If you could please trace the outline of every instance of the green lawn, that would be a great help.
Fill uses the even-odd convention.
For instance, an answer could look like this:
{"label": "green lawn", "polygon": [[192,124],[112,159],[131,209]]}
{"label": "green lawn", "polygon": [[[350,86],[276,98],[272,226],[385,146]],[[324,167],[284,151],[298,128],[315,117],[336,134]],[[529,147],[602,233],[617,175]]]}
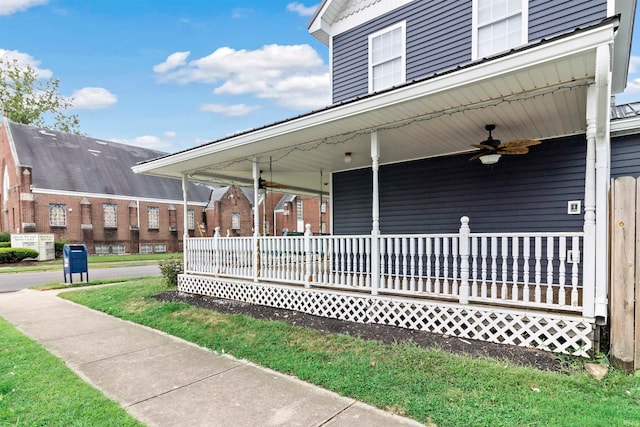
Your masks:
{"label": "green lawn", "polygon": [[38,344],[26,337],[0,317],[0,426],[142,426],[115,402],[108,399],[100,392],[89,385],[77,376],[61,361],[49,353]]}
{"label": "green lawn", "polygon": [[[139,254],[117,255],[108,255],[102,256],[94,255],[88,256],[88,263],[89,269],[96,268],[103,268],[152,264],[171,257],[182,257],[181,253],[163,254]],[[0,264],[0,274],[5,273],[44,271],[53,271],[62,270],[63,266],[62,258],[56,260],[37,262],[25,262],[14,264]]]}
{"label": "green lawn", "polygon": [[162,330],[218,352],[225,352],[277,371],[289,374],[339,393],[418,420],[427,424],[439,426],[640,426],[640,378],[612,370],[602,381],[597,381],[580,369],[565,374],[551,373],[510,365],[502,361],[455,356],[438,350],[427,350],[408,344],[390,346],[341,335],[331,335],[278,322],[257,320],[246,316],[222,314],[180,303],[163,303],[155,301],[151,296],[164,290],[159,277],[113,287],[67,292],[63,297],[122,318]]}

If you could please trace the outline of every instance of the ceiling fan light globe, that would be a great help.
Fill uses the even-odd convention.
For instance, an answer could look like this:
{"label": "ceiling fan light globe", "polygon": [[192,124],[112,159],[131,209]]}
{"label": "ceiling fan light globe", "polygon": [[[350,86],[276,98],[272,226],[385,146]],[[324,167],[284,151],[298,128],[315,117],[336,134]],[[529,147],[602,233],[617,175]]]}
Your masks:
{"label": "ceiling fan light globe", "polygon": [[498,162],[501,157],[501,154],[487,154],[480,157],[479,158],[482,164],[487,165],[492,165]]}

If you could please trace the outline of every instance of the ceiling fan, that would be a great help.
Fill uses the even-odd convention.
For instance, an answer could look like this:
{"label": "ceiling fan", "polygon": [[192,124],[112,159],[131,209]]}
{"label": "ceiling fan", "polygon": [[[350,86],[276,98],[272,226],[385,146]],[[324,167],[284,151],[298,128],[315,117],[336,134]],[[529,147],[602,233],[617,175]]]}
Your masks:
{"label": "ceiling fan", "polygon": [[286,189],[287,187],[286,185],[276,182],[264,180],[262,177],[262,171],[260,171],[259,181],[259,185],[258,188],[261,189]]}
{"label": "ceiling fan", "polygon": [[468,159],[471,161],[478,159],[484,164],[494,164],[499,160],[502,155],[518,155],[527,154],[529,151],[529,147],[540,144],[541,142],[537,140],[516,140],[505,142],[492,138],[492,132],[496,126],[495,124],[489,124],[484,127],[489,133],[488,139],[479,144],[472,144],[472,147],[478,148],[482,151]]}

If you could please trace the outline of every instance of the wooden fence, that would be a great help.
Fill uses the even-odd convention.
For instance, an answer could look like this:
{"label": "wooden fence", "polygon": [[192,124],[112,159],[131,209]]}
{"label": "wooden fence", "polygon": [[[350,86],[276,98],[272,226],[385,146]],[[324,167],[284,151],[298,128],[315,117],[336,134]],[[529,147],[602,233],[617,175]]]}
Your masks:
{"label": "wooden fence", "polygon": [[640,369],[640,287],[638,283],[640,279],[640,186],[637,179],[632,177],[621,177],[614,180],[611,187],[611,244],[610,253],[611,257],[610,294],[610,324],[611,338],[610,359],[614,365],[628,371]]}

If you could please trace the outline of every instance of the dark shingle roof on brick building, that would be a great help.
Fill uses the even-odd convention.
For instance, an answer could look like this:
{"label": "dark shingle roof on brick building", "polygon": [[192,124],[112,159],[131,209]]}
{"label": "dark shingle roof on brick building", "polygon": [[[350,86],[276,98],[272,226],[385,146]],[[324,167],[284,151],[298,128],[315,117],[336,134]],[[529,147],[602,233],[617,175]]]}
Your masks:
{"label": "dark shingle roof on brick building", "polygon": [[[33,190],[42,189],[95,194],[114,195],[169,200],[183,200],[182,183],[178,180],[152,176],[135,174],[131,169],[136,163],[163,156],[167,153],[119,143],[94,139],[89,137],[19,124],[5,119],[4,123],[8,126],[9,137],[15,147],[18,164],[32,167]],[[207,202],[211,190],[208,186],[190,183],[188,191],[189,201]]]}

